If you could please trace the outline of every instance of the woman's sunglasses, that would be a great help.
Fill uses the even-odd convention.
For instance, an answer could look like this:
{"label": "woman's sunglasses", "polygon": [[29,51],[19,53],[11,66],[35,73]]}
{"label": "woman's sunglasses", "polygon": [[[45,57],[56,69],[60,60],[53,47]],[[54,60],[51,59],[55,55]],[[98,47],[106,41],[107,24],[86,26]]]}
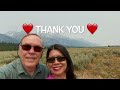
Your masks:
{"label": "woman's sunglasses", "polygon": [[59,57],[51,57],[47,58],[47,62],[50,63],[54,63],[55,62],[55,58],[56,58],[58,62],[61,62],[66,60],[66,57],[62,56],[57,56]]}
{"label": "woman's sunglasses", "polygon": [[38,46],[32,46],[28,44],[24,44],[26,45],[21,45],[22,49],[26,51],[28,51],[33,47],[35,52],[40,52],[44,49],[42,47]]}

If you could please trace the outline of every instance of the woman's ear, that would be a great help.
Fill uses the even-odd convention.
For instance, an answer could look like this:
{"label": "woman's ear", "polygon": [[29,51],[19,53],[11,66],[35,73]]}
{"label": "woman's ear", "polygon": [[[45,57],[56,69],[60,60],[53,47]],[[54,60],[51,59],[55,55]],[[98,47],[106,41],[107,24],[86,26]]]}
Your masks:
{"label": "woman's ear", "polygon": [[49,66],[47,62],[46,63],[47,68],[49,68]]}

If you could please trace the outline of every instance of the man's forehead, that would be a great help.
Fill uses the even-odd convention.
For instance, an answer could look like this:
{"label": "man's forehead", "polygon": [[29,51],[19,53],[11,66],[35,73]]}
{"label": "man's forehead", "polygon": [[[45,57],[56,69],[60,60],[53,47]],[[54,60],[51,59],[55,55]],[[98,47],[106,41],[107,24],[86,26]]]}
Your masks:
{"label": "man's forehead", "polygon": [[41,38],[35,35],[30,35],[23,38],[24,39],[29,38],[27,39],[32,38],[39,38],[39,39]]}
{"label": "man's forehead", "polygon": [[41,38],[35,35],[27,35],[29,36],[25,36],[22,40],[21,42],[23,42],[29,40],[34,40],[32,41],[37,40],[41,42],[42,42]]}

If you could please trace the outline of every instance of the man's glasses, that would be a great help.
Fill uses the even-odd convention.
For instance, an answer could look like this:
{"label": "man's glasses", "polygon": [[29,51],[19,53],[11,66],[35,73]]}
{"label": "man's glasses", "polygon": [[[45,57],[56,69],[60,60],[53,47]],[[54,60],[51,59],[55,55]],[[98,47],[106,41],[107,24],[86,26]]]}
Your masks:
{"label": "man's glasses", "polygon": [[57,59],[57,61],[61,62],[66,60],[66,57],[62,56],[57,56],[59,57],[52,57],[47,58],[47,62],[50,63],[54,63],[55,62],[55,58]]}
{"label": "man's glasses", "polygon": [[28,44],[24,44],[26,45],[21,45],[22,49],[26,51],[28,51],[33,47],[35,52],[40,52],[44,49],[42,47],[38,46],[32,46]]}

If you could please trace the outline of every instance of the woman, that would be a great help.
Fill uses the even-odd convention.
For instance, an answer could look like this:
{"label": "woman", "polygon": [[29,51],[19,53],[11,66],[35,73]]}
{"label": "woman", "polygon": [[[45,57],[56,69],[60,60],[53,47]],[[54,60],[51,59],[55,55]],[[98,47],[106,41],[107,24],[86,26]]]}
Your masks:
{"label": "woman", "polygon": [[63,46],[59,44],[53,44],[55,45],[51,45],[48,49],[46,57],[47,62],[46,60],[46,64],[49,69],[51,73],[48,77],[47,79],[76,79],[76,75],[74,74],[73,63],[69,54],[66,48]]}

